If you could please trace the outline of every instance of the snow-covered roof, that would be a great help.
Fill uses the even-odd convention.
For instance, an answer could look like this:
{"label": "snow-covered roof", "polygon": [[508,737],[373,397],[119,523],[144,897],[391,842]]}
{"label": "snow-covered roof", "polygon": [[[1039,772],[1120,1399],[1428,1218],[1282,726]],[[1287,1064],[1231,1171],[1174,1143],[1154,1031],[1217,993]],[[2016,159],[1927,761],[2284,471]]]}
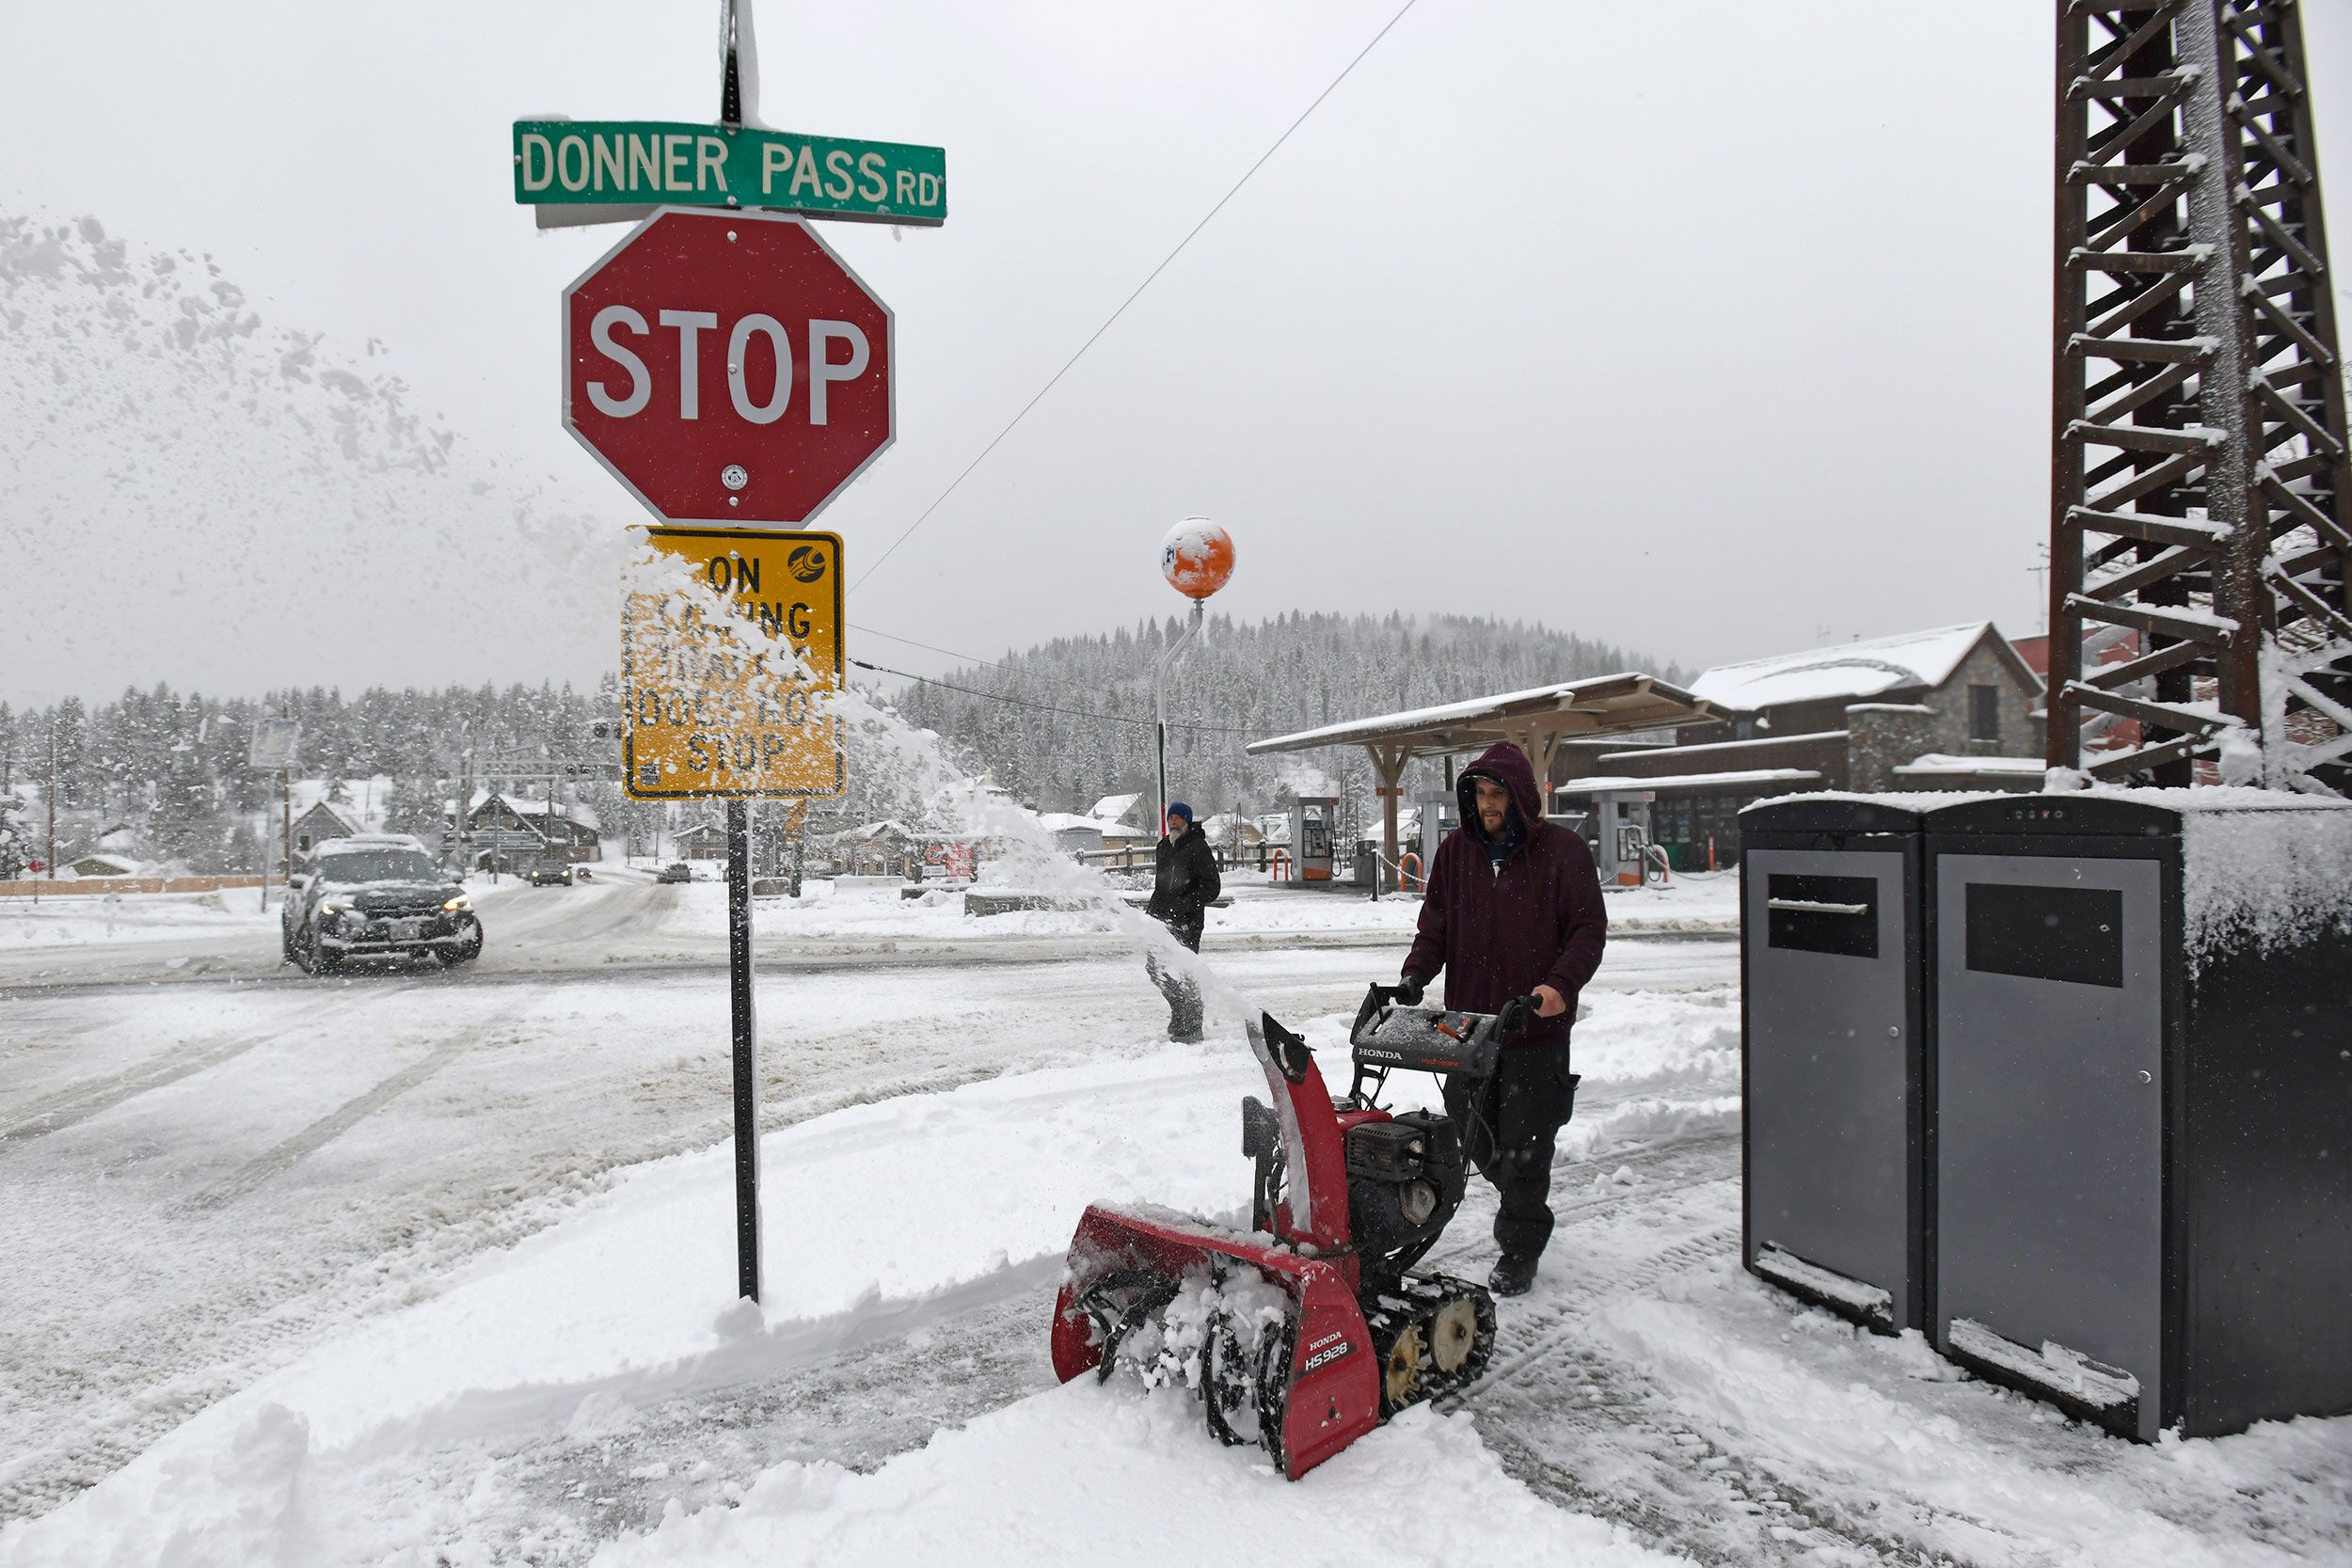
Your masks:
{"label": "snow-covered roof", "polygon": [[1085,815],[1092,818],[1118,824],[1132,811],[1142,798],[1139,792],[1106,796],[1098,800]]}
{"label": "snow-covered roof", "polygon": [[2038,757],[1958,755],[1930,752],[1915,757],[1912,762],[1895,767],[1891,771],[1903,776],[2039,775],[2046,771],[2047,762]]}
{"label": "snow-covered roof", "polygon": [[132,875],[139,869],[137,863],[120,856],[103,853],[89,853],[76,858],[69,863],[76,870],[94,865],[103,868],[98,874],[108,875]]}
{"label": "snow-covered roof", "polygon": [[1725,707],[1747,711],[1783,705],[1839,698],[1865,699],[1893,690],[1941,685],[1983,638],[1999,635],[1992,623],[1980,621],[1713,667],[1702,673],[1691,685],[1695,695]]}
{"label": "snow-covered roof", "polygon": [[1576,796],[1608,793],[1740,787],[1803,784],[1820,781],[1824,776],[1818,770],[1796,768],[1761,768],[1646,778],[1623,776],[1591,777],[1574,780],[1554,789],[1555,796]]}
{"label": "snow-covered roof", "polygon": [[1345,744],[1382,744],[1408,757],[1476,752],[1496,741],[1544,731],[1554,736],[1644,731],[1721,718],[1692,693],[1648,674],[1630,672],[1562,683],[1343,722],[1249,742],[1245,751],[1253,755]]}
{"label": "snow-covered roof", "polygon": [[1677,747],[1638,749],[1634,751],[1604,753],[1597,758],[1598,762],[1620,764],[1631,758],[1671,760],[1681,758],[1702,761],[1712,757],[1736,755],[1756,750],[1788,746],[1802,742],[1844,743],[1850,738],[1850,731],[1841,729],[1830,731],[1798,731],[1784,735],[1769,735],[1749,739],[1702,743]]}
{"label": "snow-covered roof", "polygon": [[1073,831],[1089,831],[1099,833],[1104,830],[1105,824],[1094,817],[1073,813],[1044,813],[1039,815],[1039,821],[1047,832],[1057,833]]}
{"label": "snow-covered roof", "polygon": [[[1399,806],[1398,815],[1398,831],[1400,843],[1407,843],[1417,840],[1420,833],[1420,806]],[[1359,836],[1360,842],[1382,842],[1385,838],[1385,824],[1376,807],[1362,814],[1363,826]]]}
{"label": "snow-covered roof", "polygon": [[[502,803],[521,818],[540,818],[548,816],[548,802],[545,798],[529,796],[517,792],[490,789],[477,790],[468,808],[468,816],[473,816],[493,800]],[[555,801],[553,815],[560,820],[567,820],[593,832],[600,830],[600,824],[595,813],[584,805],[569,804],[559,799]]]}

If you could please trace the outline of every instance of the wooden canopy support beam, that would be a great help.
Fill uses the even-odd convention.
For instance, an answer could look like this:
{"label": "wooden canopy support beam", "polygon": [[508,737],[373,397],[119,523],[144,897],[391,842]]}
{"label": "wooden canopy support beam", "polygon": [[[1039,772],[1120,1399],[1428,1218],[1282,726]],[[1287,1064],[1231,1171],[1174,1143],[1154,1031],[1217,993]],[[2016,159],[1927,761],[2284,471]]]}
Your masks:
{"label": "wooden canopy support beam", "polygon": [[1394,890],[1396,870],[1401,863],[1398,794],[1404,770],[1410,760],[1409,749],[1400,746],[1366,746],[1379,784],[1383,821],[1383,863],[1375,869],[1374,893],[1375,899],[1383,890]]}

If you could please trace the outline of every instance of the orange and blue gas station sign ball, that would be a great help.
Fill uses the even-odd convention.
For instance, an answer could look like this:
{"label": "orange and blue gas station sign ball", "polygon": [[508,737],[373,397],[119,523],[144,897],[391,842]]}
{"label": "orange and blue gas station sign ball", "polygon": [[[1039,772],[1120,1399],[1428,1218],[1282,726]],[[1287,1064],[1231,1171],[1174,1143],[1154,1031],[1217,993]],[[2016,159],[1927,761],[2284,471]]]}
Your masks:
{"label": "orange and blue gas station sign ball", "polygon": [[1161,552],[1161,569],[1166,579],[1182,594],[1196,600],[1205,600],[1228,583],[1234,566],[1234,546],[1227,531],[1204,517],[1185,517],[1166,536]]}

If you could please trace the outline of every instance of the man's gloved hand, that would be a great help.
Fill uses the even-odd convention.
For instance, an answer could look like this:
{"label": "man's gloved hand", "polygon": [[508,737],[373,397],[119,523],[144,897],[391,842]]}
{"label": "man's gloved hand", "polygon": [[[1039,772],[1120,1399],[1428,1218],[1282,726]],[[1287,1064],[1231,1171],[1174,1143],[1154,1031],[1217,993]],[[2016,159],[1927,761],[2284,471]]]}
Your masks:
{"label": "man's gloved hand", "polygon": [[1402,975],[1395,989],[1396,1001],[1403,1006],[1417,1006],[1422,1002],[1425,989],[1425,982],[1409,975]]}
{"label": "man's gloved hand", "polygon": [[1538,1003],[1534,996],[1520,996],[1506,1001],[1498,1013],[1498,1033],[1502,1039],[1511,1040],[1524,1037],[1530,1022],[1538,1014]]}

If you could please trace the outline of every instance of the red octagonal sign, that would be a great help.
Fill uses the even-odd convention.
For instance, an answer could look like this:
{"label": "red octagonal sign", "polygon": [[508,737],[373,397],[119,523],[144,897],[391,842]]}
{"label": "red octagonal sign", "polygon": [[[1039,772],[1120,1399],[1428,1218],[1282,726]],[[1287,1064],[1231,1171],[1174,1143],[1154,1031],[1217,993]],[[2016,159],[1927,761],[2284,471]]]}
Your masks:
{"label": "red octagonal sign", "polygon": [[653,512],[673,521],[800,522],[815,515],[893,439],[892,314],[801,219],[781,214],[665,208],[649,217],[565,290],[565,427]]}

